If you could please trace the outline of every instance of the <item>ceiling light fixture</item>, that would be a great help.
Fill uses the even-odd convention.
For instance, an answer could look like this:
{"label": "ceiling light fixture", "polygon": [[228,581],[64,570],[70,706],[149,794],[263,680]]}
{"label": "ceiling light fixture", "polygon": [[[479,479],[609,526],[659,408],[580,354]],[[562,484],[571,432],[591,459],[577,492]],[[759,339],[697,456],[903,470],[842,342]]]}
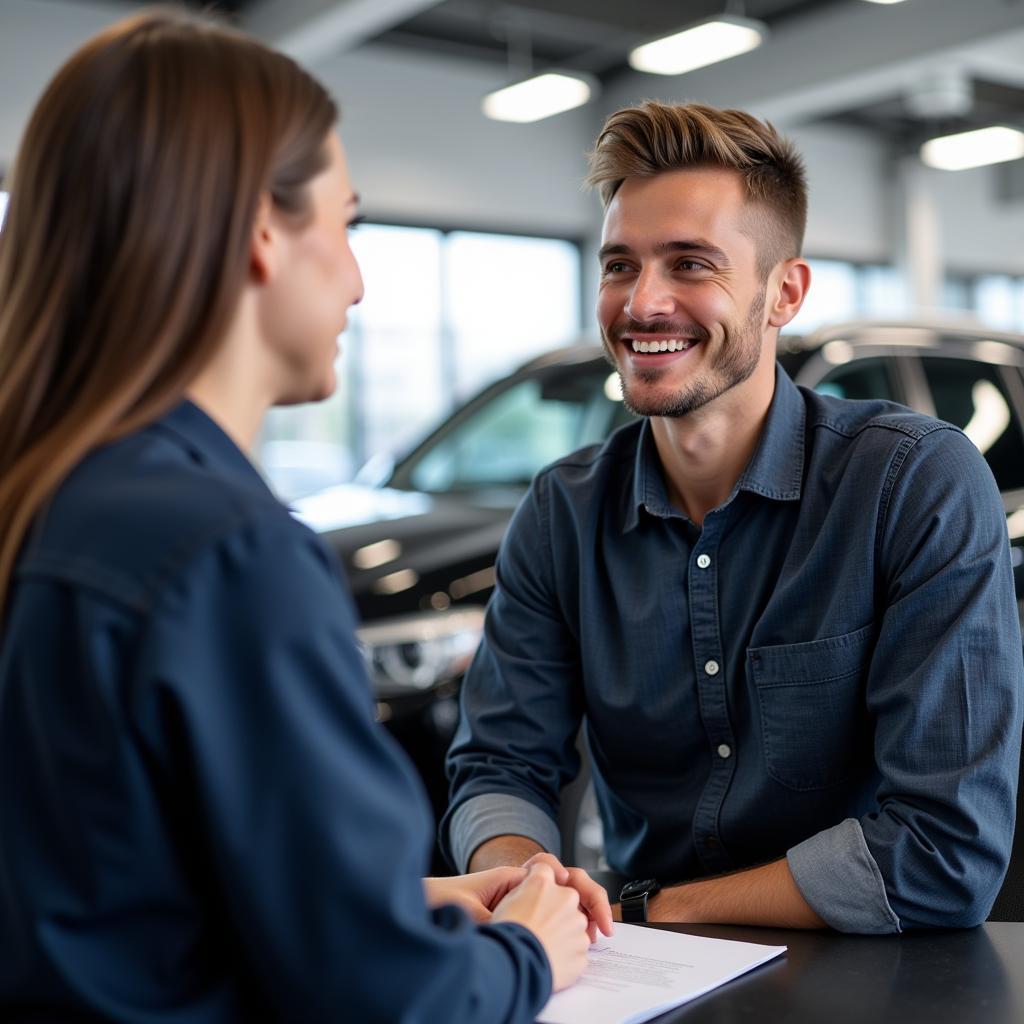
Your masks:
{"label": "ceiling light fixture", "polygon": [[632,50],[628,58],[630,66],[639,71],[665,75],[678,75],[749,52],[761,45],[769,33],[765,23],[726,13],[706,20],[675,34],[655,40]]}
{"label": "ceiling light fixture", "polygon": [[483,113],[490,118],[506,122],[525,123],[537,121],[580,106],[589,101],[597,92],[597,83],[586,76],[553,71],[549,71],[531,77],[490,93],[484,97],[482,104]]}
{"label": "ceiling light fixture", "polygon": [[1004,126],[996,126],[934,138],[923,144],[920,151],[921,160],[929,167],[951,171],[967,169],[1024,158],[1024,132]]}
{"label": "ceiling light fixture", "polygon": [[900,3],[904,2],[904,0],[868,0],[868,2],[879,4],[883,4],[888,5]]}

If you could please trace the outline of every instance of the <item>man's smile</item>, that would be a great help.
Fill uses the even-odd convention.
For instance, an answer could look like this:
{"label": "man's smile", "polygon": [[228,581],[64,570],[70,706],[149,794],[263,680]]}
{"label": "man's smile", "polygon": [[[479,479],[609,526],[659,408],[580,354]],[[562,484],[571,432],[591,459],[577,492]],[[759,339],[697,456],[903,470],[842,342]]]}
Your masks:
{"label": "man's smile", "polygon": [[700,344],[700,339],[695,338],[665,335],[652,335],[637,333],[620,336],[619,340],[626,350],[627,358],[632,362],[639,364],[662,364],[682,358],[689,351]]}

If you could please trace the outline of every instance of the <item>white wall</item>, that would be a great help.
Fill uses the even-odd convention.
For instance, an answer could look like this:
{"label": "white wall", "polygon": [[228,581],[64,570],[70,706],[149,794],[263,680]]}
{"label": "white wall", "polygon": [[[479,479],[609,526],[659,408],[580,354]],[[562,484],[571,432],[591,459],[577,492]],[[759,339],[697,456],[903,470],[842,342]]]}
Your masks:
{"label": "white wall", "polygon": [[998,200],[998,168],[990,167],[952,173],[931,170],[927,172],[926,182],[937,208],[945,262],[950,270],[961,272],[1000,272],[1024,275],[1024,201],[1007,202]]}
{"label": "white wall", "polygon": [[594,112],[584,107],[532,125],[503,124],[486,119],[479,108],[482,95],[508,82],[492,68],[414,56],[402,51],[377,46],[364,48],[319,65],[315,72],[337,97],[343,108],[342,135],[350,155],[355,184],[369,215],[393,219],[582,236],[592,229],[599,207],[595,200],[580,189],[585,149],[592,143]]}
{"label": "white wall", "polygon": [[9,167],[33,105],[58,67],[84,41],[115,19],[134,9],[132,5],[114,2],[79,3],[68,0],[0,0],[0,169]]}

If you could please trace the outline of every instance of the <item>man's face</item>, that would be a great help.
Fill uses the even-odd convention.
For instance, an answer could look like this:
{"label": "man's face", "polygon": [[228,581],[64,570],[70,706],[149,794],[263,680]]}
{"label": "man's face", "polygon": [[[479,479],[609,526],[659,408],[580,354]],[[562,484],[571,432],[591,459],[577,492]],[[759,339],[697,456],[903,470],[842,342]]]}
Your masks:
{"label": "man's face", "polygon": [[765,330],[765,284],[758,270],[756,245],[749,233],[753,222],[739,175],[727,169],[704,168],[666,172],[651,178],[626,178],[607,209],[600,252],[601,276],[597,314],[607,354],[620,373],[627,407],[640,415],[680,417],[689,414],[750,378],[761,360]]}

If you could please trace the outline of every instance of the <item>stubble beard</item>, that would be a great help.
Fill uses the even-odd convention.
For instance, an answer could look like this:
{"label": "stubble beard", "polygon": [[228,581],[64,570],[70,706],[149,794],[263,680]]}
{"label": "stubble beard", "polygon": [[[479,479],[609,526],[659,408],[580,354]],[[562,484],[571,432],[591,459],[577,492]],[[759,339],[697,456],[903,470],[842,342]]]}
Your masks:
{"label": "stubble beard", "polygon": [[[644,394],[646,387],[658,384],[669,370],[655,368],[637,369],[632,386],[619,371],[624,406],[636,416],[678,418],[686,416],[714,400],[751,377],[759,363],[763,341],[761,331],[761,321],[765,304],[765,296],[763,290],[753,301],[742,325],[731,336],[727,345],[720,350],[708,373],[697,377],[676,394],[665,396]],[[612,342],[605,336],[606,355],[618,370],[618,365],[610,353],[618,342]]]}

